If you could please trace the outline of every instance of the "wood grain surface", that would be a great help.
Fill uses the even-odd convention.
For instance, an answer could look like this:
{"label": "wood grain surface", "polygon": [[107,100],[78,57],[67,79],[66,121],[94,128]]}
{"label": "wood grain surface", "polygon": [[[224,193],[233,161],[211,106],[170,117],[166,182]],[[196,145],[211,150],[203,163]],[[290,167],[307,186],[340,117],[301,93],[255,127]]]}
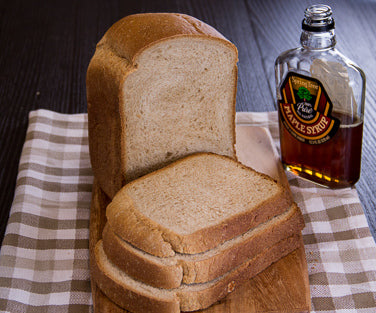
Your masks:
{"label": "wood grain surface", "polygon": [[[29,111],[41,108],[67,113],[86,112],[86,100],[85,77],[87,67],[95,49],[95,45],[112,24],[126,15],[143,12],[178,12],[192,15],[214,26],[236,45],[239,51],[239,77],[237,99],[237,111],[275,111],[274,61],[280,52],[299,45],[300,27],[304,9],[312,1],[306,0],[233,0],[108,0],[104,1],[86,0],[32,0],[0,0],[0,188],[0,243],[2,240],[14,194],[20,154],[25,137]],[[337,48],[364,69],[367,77],[367,89],[362,164],[362,175],[357,187],[372,233],[376,235],[376,207],[375,203],[376,185],[373,180],[376,175],[376,122],[376,52],[376,23],[376,2],[351,0],[333,1],[324,1],[332,6],[336,22]]]}

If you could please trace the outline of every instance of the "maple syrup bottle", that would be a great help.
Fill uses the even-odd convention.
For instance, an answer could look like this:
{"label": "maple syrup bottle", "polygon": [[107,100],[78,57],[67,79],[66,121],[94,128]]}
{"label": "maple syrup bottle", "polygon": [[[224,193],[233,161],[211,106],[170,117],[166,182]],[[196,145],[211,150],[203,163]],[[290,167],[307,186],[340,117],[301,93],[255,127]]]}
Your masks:
{"label": "maple syrup bottle", "polygon": [[359,67],[335,49],[336,39],[334,29],[334,23],[331,7],[324,5],[312,5],[305,10],[300,41],[301,47],[283,52],[276,60],[275,67],[279,119],[281,154],[282,163],[286,169],[302,177],[331,188],[338,188],[352,186],[357,182],[360,176],[365,90],[365,75]]}

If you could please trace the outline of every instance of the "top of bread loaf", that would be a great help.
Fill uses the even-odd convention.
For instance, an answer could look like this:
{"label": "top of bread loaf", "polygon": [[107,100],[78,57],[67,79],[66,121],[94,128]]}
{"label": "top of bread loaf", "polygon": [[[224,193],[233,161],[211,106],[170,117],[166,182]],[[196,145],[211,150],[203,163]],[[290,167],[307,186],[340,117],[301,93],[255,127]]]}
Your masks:
{"label": "top of bread loaf", "polygon": [[89,66],[87,74],[87,93],[89,124],[89,140],[90,154],[94,175],[102,188],[111,199],[125,183],[160,168],[180,158],[196,152],[211,152],[235,158],[235,106],[237,75],[237,51],[234,45],[227,40],[212,27],[190,16],[170,13],[148,13],[128,16],[114,24],[106,33],[99,43]]}
{"label": "top of bread loaf", "polygon": [[107,219],[114,232],[120,237],[146,252],[163,257],[170,256],[177,252],[190,254],[203,252],[213,248],[219,244],[239,235],[289,208],[291,200],[284,188],[269,177],[253,170],[227,157],[205,153],[200,153],[182,159],[162,169],[140,178],[124,186],[117,194],[107,208]]}
{"label": "top of bread loaf", "polygon": [[98,45],[107,44],[111,47],[115,54],[132,62],[134,62],[137,56],[147,47],[161,40],[165,40],[172,37],[181,36],[194,35],[217,38],[225,41],[233,50],[233,46],[225,37],[212,27],[195,18],[188,15],[175,13],[144,13],[140,14],[130,15],[118,21],[108,30],[103,38]]}

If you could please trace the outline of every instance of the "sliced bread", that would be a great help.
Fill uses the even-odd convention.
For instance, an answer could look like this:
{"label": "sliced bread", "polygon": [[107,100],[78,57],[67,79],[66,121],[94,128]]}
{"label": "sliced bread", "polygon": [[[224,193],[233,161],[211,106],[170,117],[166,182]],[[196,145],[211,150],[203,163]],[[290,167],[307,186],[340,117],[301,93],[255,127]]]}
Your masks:
{"label": "sliced bread", "polygon": [[173,161],[190,154],[198,152],[211,152],[235,158],[235,104],[237,80],[237,48],[210,26],[192,17],[183,14],[161,13],[148,13],[128,16],[114,24],[105,34],[97,46],[87,72],[87,93],[90,154],[93,172],[101,187],[111,199],[124,184],[136,178],[160,168]]}
{"label": "sliced bread", "polygon": [[136,280],[140,281],[152,286],[167,289],[176,288],[183,284],[202,283],[210,281],[226,273],[251,258],[262,252],[262,250],[273,245],[282,240],[295,234],[300,233],[304,226],[304,220],[299,208],[294,203],[289,210],[250,230],[246,233],[233,239],[229,240],[215,248],[204,253],[189,255],[176,253],[174,257],[162,258],[154,256],[134,247],[115,234],[107,223],[103,233],[103,244],[104,250],[108,258],[120,269]]}
{"label": "sliced bread", "polygon": [[175,255],[175,252],[190,254],[200,253],[214,248],[218,245],[242,234],[273,217],[282,213],[290,207],[292,203],[291,195],[283,186],[277,183],[268,176],[255,171],[228,157],[207,153],[198,153],[179,160],[168,166],[140,178],[124,186],[116,195],[106,209],[107,220],[111,228],[119,237],[146,252],[159,257],[169,257]]}
{"label": "sliced bread", "polygon": [[179,313],[182,311],[192,311],[206,308],[233,291],[244,282],[258,274],[270,265],[291,252],[301,245],[301,234],[290,237],[279,242],[271,247],[265,249],[253,258],[249,260],[233,270],[214,280],[206,283],[199,284],[183,285],[178,288],[172,289],[163,289],[153,287],[133,279],[127,275],[108,259],[103,249],[103,242],[99,241],[95,248],[94,255],[94,259],[91,263],[91,268],[92,278],[105,295],[115,303],[121,307],[135,313]]}

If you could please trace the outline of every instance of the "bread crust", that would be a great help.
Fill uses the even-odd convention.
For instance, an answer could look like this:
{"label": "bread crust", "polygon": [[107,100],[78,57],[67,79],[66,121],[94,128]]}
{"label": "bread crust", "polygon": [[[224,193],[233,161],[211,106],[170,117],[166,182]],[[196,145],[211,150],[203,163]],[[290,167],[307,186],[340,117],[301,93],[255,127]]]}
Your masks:
{"label": "bread crust", "polygon": [[123,271],[135,279],[155,287],[169,289],[178,287],[182,284],[202,283],[210,281],[224,274],[249,259],[260,253],[264,249],[273,245],[280,241],[301,231],[304,227],[304,220],[299,208],[294,203],[291,209],[283,220],[272,221],[271,223],[266,223],[262,229],[248,231],[255,234],[242,240],[236,240],[231,247],[215,249],[219,252],[202,254],[197,258],[184,256],[177,254],[173,257],[164,259],[146,255],[139,250],[123,240],[115,234],[107,224],[103,233],[103,244],[104,250],[110,260],[115,264]]}
{"label": "bread crust", "polygon": [[[285,212],[292,204],[292,200],[290,192],[267,175],[258,173],[260,175],[268,181],[275,183],[279,189],[279,193],[263,202],[251,210],[234,215],[222,222],[196,231],[190,234],[182,235],[160,225],[156,222],[148,218],[138,211],[133,204],[132,199],[126,194],[126,188],[137,182],[153,175],[157,175],[161,172],[186,160],[203,155],[214,155],[210,153],[197,153],[179,160],[161,169],[148,174],[130,183],[118,192],[106,209],[106,214],[108,222],[113,231],[121,238],[142,250],[153,255],[161,257],[170,257],[177,253],[194,254],[204,252],[213,248],[224,242],[240,235],[275,216]],[[239,166],[247,170],[255,172],[254,170],[237,162],[238,167]],[[217,158],[223,158],[235,161],[230,158],[225,156],[215,155]]]}
{"label": "bread crust", "polygon": [[301,234],[295,235],[281,241],[275,245],[265,250],[249,261],[243,264],[231,272],[215,284],[208,288],[196,293],[194,297],[184,291],[178,292],[178,296],[180,299],[180,305],[181,311],[192,311],[206,308],[234,291],[246,281],[260,273],[269,266],[298,248],[301,242]]}
{"label": "bread crust", "polygon": [[139,54],[150,46],[162,40],[184,35],[192,35],[210,37],[223,41],[233,49],[237,48],[228,41],[225,37],[212,27],[205,23],[191,16],[177,13],[141,13],[127,16],[113,24],[104,35],[103,39],[103,43],[107,44],[117,55],[128,60],[129,62],[134,64]]}
{"label": "bread crust", "polygon": [[119,57],[100,43],[88,67],[86,82],[87,88],[88,126],[89,149],[93,173],[104,192],[105,192],[111,199],[124,183],[124,178],[118,174],[122,172],[121,160],[121,125],[119,107],[119,100],[122,86],[125,78],[132,70],[131,64],[125,59]]}
{"label": "bread crust", "polygon": [[107,223],[103,232],[103,244],[104,250],[110,260],[126,273],[132,277],[153,286],[163,288],[174,288],[180,286],[183,279],[183,269],[176,261],[171,260],[170,264],[166,263],[162,266],[156,262],[152,262],[142,257],[139,253],[135,252],[137,249],[129,245],[125,245],[123,240],[118,237],[110,228]]}
{"label": "bread crust", "polygon": [[106,222],[105,209],[111,200],[110,200],[100,188],[98,184],[96,179],[94,178],[93,184],[91,204],[90,211],[90,223],[89,228],[90,232],[89,241],[89,252],[90,256],[89,261],[91,284],[91,288],[93,300],[100,297],[104,300],[101,302],[93,301],[94,312],[123,313],[123,309],[113,310],[108,310],[108,308],[113,308],[114,306],[102,293],[98,288],[92,277],[91,273],[95,256],[94,250],[97,243],[102,237],[103,228]]}
{"label": "bread crust", "polygon": [[206,284],[200,284],[192,288],[192,285],[186,285],[176,289],[165,289],[161,295],[161,289],[151,287],[141,283],[141,287],[138,288],[132,285],[132,279],[128,277],[125,281],[115,275],[111,269],[116,268],[106,257],[104,260],[98,257],[102,242],[99,242],[95,250],[95,262],[93,262],[92,275],[94,280],[105,295],[119,306],[136,313],[141,312],[176,313],[183,311],[192,311],[206,308],[235,290],[242,284],[249,279],[253,277],[278,260],[293,251],[300,246],[302,239],[300,233],[283,240],[270,248],[265,250],[252,259],[244,263],[232,271],[218,279]]}
{"label": "bread crust", "polygon": [[175,295],[171,294],[164,298],[142,291],[144,290],[137,290],[130,285],[124,288],[120,277],[113,275],[107,271],[100,262],[104,260],[98,260],[98,250],[102,241],[99,241],[94,251],[95,257],[91,269],[92,277],[99,288],[106,296],[112,300],[116,299],[115,303],[121,307],[129,310],[132,312],[148,312],[152,313],[171,312],[180,312],[179,305],[179,300]]}
{"label": "bread crust", "polygon": [[[86,78],[89,127],[89,144],[91,161],[94,174],[103,190],[112,199],[116,193],[125,183],[127,179],[124,172],[125,167],[124,150],[126,118],[120,112],[120,105],[124,102],[122,88],[128,75],[137,69],[137,59],[143,51],[160,42],[180,37],[195,36],[219,41],[228,46],[237,55],[236,47],[210,26],[188,15],[169,13],[146,13],[127,16],[114,24],[105,34],[97,45],[96,51],[89,65]],[[234,63],[234,86],[232,118],[234,122],[233,128],[233,157],[236,158],[235,147],[235,111],[237,72],[237,67]]]}

